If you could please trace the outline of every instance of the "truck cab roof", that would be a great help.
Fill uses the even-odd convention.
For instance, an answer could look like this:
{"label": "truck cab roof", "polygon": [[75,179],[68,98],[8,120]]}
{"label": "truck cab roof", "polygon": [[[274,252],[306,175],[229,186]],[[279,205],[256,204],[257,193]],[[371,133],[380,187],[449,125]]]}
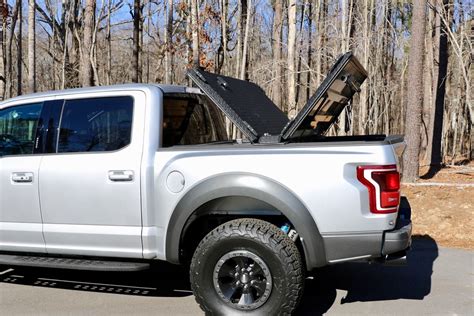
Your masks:
{"label": "truck cab roof", "polygon": [[129,84],[124,84],[105,86],[100,86],[79,88],[75,88],[34,93],[25,95],[17,96],[4,101],[5,102],[0,102],[0,104],[15,102],[31,99],[48,98],[59,96],[94,93],[99,92],[104,92],[140,90],[145,90],[159,88],[164,94],[183,93],[203,94],[198,88],[192,88],[180,85],[149,84],[141,83],[131,83]]}

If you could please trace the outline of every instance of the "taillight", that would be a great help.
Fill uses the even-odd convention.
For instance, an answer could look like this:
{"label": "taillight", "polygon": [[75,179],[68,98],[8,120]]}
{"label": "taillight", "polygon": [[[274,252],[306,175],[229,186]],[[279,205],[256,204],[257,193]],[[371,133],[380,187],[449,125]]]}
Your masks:
{"label": "taillight", "polygon": [[392,213],[397,211],[400,199],[400,176],[398,171],[396,165],[366,165],[357,167],[357,179],[368,189],[369,197],[370,211],[373,213]]}

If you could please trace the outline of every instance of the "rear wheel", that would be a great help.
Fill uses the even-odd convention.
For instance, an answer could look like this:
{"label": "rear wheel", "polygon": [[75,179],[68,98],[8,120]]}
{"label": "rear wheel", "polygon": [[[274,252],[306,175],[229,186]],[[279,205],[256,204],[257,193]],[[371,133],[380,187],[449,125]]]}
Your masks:
{"label": "rear wheel", "polygon": [[296,307],[303,293],[304,275],[304,269],[300,253],[293,241],[277,227],[265,221],[254,219],[238,219],[223,224],[212,231],[201,241],[194,254],[191,264],[190,271],[191,285],[198,303],[207,314],[216,315],[248,314],[253,315],[290,315]]}

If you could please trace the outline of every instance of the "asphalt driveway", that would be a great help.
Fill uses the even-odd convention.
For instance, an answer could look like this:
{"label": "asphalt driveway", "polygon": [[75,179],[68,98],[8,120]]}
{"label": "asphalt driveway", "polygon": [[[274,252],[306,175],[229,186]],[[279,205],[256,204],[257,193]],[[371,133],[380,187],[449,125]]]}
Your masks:
{"label": "asphalt driveway", "polygon": [[[388,267],[375,264],[347,263],[324,268],[317,271],[307,279],[305,295],[297,315],[385,315],[389,314],[406,315],[474,315],[473,291],[474,251],[444,248],[438,248],[434,240],[428,238],[414,241],[413,248],[408,257],[409,265],[402,267]],[[124,314],[145,315],[197,315],[202,313],[194,300],[187,281],[187,272],[180,268],[166,264],[159,264],[151,271],[125,274],[36,269],[20,270],[0,265],[0,314],[5,315],[33,314],[56,315],[102,315],[106,313],[112,315]]]}

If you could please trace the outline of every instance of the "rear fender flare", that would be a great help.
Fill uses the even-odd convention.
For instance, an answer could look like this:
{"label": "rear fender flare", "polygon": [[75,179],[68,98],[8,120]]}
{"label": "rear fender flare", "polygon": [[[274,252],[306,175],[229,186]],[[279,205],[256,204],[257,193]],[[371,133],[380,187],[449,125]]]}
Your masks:
{"label": "rear fender flare", "polygon": [[166,237],[166,260],[173,263],[180,263],[179,252],[183,231],[188,220],[199,207],[215,199],[231,196],[241,196],[253,198],[271,205],[289,219],[300,236],[305,254],[307,269],[310,270],[327,264],[323,240],[313,217],[305,206],[291,191],[280,184],[266,177],[248,173],[228,173],[206,179],[193,187],[181,198],[174,210],[169,221]]}

